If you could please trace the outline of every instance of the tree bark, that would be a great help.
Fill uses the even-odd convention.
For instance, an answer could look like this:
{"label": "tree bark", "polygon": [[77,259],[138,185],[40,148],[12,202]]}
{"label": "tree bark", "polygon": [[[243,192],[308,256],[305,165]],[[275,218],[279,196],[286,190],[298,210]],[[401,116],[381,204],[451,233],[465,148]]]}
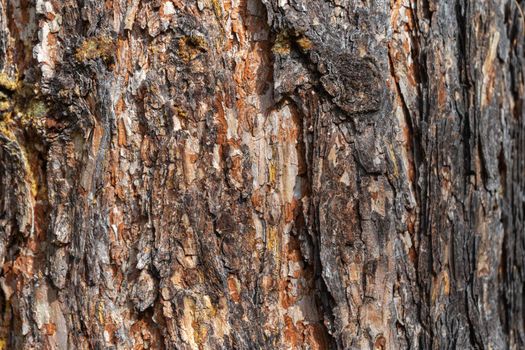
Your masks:
{"label": "tree bark", "polygon": [[525,349],[525,209],[524,18],[520,0],[313,0],[150,0],[0,0],[0,349]]}

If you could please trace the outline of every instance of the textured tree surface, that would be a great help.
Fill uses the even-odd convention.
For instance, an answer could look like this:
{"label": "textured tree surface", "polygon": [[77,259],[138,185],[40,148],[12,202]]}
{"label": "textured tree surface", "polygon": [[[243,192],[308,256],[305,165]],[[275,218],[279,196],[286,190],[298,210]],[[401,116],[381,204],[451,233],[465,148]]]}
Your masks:
{"label": "textured tree surface", "polygon": [[525,200],[524,19],[520,0],[9,0],[0,0],[0,349],[525,349]]}

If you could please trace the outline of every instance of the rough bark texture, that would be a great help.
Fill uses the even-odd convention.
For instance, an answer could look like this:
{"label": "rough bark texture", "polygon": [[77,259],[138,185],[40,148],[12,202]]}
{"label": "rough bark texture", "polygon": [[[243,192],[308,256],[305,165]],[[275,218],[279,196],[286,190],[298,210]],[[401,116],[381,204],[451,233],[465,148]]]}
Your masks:
{"label": "rough bark texture", "polygon": [[525,349],[525,206],[524,19],[519,0],[191,0],[0,0],[0,349]]}

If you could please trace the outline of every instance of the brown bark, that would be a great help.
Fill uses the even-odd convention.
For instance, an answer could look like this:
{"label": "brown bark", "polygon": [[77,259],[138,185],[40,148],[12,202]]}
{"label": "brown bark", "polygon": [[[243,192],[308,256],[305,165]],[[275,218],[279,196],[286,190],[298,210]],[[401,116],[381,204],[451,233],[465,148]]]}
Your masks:
{"label": "brown bark", "polygon": [[520,349],[525,347],[525,181],[525,156],[523,50],[525,19],[518,1],[352,0],[311,1],[303,0],[190,1],[168,0],[0,0],[0,349]]}

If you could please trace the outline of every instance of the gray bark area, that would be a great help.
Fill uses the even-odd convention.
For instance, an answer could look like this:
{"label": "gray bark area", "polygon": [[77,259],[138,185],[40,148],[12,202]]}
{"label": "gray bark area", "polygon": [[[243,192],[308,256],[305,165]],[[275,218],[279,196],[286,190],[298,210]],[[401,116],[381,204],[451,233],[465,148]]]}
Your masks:
{"label": "gray bark area", "polygon": [[176,0],[0,0],[0,349],[525,349],[525,233],[524,18],[520,1],[416,0],[204,0],[190,1]]}

